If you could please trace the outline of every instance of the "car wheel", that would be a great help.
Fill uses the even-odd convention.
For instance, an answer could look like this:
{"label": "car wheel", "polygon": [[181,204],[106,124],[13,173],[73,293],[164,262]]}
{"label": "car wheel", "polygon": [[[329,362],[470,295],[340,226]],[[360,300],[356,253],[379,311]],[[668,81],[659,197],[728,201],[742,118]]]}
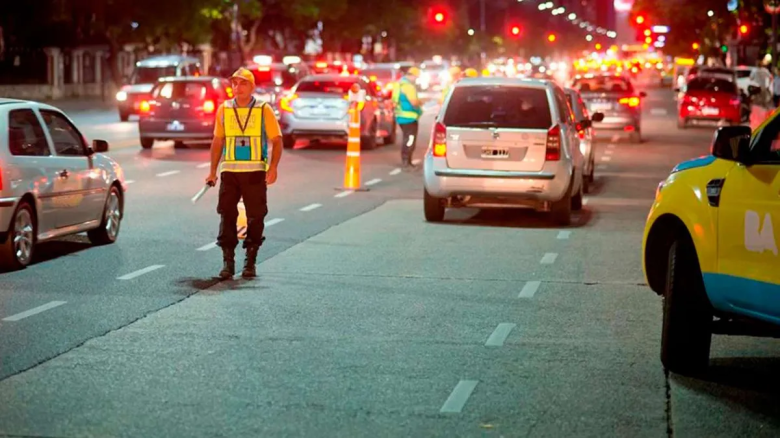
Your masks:
{"label": "car wheel", "polygon": [[120,110],[119,115],[120,121],[125,122],[129,120],[129,113],[121,111]]}
{"label": "car wheel", "polygon": [[111,186],[104,208],[101,224],[98,228],[88,231],[88,237],[93,244],[98,245],[110,244],[116,241],[119,233],[122,216],[122,208],[121,195],[119,189],[115,186]]}
{"label": "car wheel", "polygon": [[444,200],[440,198],[437,198],[429,194],[425,188],[424,190],[424,209],[425,219],[429,222],[440,222],[444,220],[445,211]]}
{"label": "car wheel", "polygon": [[14,214],[10,224],[6,240],[0,247],[0,265],[3,269],[14,270],[24,269],[32,260],[34,254],[36,230],[33,209],[26,201],[21,201]]}
{"label": "car wheel", "polygon": [[583,206],[583,193],[585,189],[586,183],[587,185],[586,179],[583,175],[583,177],[577,194],[571,198],[572,211],[580,211]]}
{"label": "car wheel", "polygon": [[686,118],[678,118],[677,125],[679,130],[680,129],[687,129],[688,125],[688,122]]}
{"label": "car wheel", "polygon": [[571,192],[571,183],[563,197],[563,198],[558,201],[552,203],[550,211],[553,223],[564,226],[571,224],[572,201]]}
{"label": "car wheel", "polygon": [[181,149],[186,147],[185,143],[182,141],[174,141],[174,148],[177,149]]}
{"label": "car wheel", "polygon": [[154,139],[152,138],[148,138],[142,137],[140,140],[142,148],[145,149],[151,149],[154,143]]}
{"label": "car wheel", "polygon": [[397,139],[397,125],[395,121],[393,121],[389,134],[384,140],[384,145],[394,145]]}
{"label": "car wheel", "polygon": [[367,135],[361,137],[361,150],[372,150],[376,148],[377,144],[376,139],[377,129],[377,125],[376,120],[373,120],[371,126]]}
{"label": "car wheel", "polygon": [[667,280],[664,295],[661,352],[661,360],[666,369],[680,374],[695,373],[704,369],[708,366],[711,341],[713,313],[705,291],[701,272],[693,243],[688,239],[677,239],[671,246],[668,258]]}
{"label": "car wheel", "polygon": [[295,146],[296,140],[293,136],[289,135],[285,135],[284,137],[283,135],[283,148],[286,149],[291,149]]}

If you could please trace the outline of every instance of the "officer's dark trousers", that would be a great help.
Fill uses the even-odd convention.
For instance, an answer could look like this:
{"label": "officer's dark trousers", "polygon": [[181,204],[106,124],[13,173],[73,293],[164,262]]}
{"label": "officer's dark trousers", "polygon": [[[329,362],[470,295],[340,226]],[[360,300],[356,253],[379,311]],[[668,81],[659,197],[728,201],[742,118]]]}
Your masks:
{"label": "officer's dark trousers", "polygon": [[263,243],[264,219],[268,212],[267,203],[267,195],[266,174],[263,170],[254,172],[222,172],[217,211],[221,216],[220,226],[217,243],[221,248],[235,248],[238,243],[237,225],[239,201],[242,197],[246,209],[247,223],[247,234],[243,244],[244,248],[260,247]]}
{"label": "officer's dark trousers", "polygon": [[400,124],[399,125],[402,131],[401,157],[403,165],[411,164],[413,154],[417,140],[418,131],[419,125],[417,121],[413,122],[414,123]]}

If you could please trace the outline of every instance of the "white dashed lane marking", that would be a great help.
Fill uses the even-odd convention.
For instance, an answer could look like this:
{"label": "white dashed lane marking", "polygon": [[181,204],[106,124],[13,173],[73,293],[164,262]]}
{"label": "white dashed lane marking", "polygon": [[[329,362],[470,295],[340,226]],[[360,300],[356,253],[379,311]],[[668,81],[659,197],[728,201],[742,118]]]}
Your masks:
{"label": "white dashed lane marking", "polygon": [[601,161],[603,161],[607,162],[611,161],[611,157],[607,156],[603,156],[602,158],[601,156]]}
{"label": "white dashed lane marking", "polygon": [[606,170],[610,167],[608,165],[604,164],[600,164],[596,166],[597,171],[598,170]]}
{"label": "white dashed lane marking", "polygon": [[520,292],[517,298],[532,298],[540,287],[541,283],[540,281],[528,281],[524,286]]}
{"label": "white dashed lane marking", "polygon": [[502,346],[507,338],[511,332],[517,325],[513,323],[500,323],[493,332],[488,339],[485,344],[485,346],[492,347],[498,347]]}
{"label": "white dashed lane marking", "polygon": [[650,113],[653,115],[665,115],[668,113],[666,109],[660,108],[654,108],[650,110]]}
{"label": "white dashed lane marking", "polygon": [[389,172],[389,175],[397,175],[401,173],[402,171],[402,169],[398,168],[396,168]]}
{"label": "white dashed lane marking", "polygon": [[616,145],[611,143],[607,145],[608,150],[609,149],[612,149],[616,147]]}
{"label": "white dashed lane marking", "polygon": [[201,247],[196,250],[198,251],[206,251],[217,247],[217,241],[210,243]]}
{"label": "white dashed lane marking", "polygon": [[589,203],[589,199],[588,197],[584,197],[583,200],[583,205],[587,205]]}
{"label": "white dashed lane marking", "polygon": [[197,166],[197,168],[205,168],[210,166],[210,163],[202,163]]}
{"label": "white dashed lane marking", "polygon": [[308,205],[300,209],[300,211],[305,212],[311,211],[316,209],[322,207],[322,204],[314,203],[309,205]]}
{"label": "white dashed lane marking", "polygon": [[129,185],[130,184],[132,184],[136,182],[133,180],[126,180],[125,183]]}
{"label": "white dashed lane marking", "polygon": [[613,136],[611,140],[613,142],[617,142],[620,138],[621,137],[617,134],[613,135]]}
{"label": "white dashed lane marking", "polygon": [[546,253],[542,258],[540,262],[542,264],[553,264],[556,260],[559,254],[555,253]]}
{"label": "white dashed lane marking", "polygon": [[605,152],[606,155],[611,155],[614,151],[611,149],[607,149]]}
{"label": "white dashed lane marking", "polygon": [[350,195],[354,193],[354,191],[343,191],[333,196],[336,198],[342,198]]}
{"label": "white dashed lane marking", "polygon": [[163,172],[156,175],[158,177],[165,177],[173,175],[180,173],[180,171],[178,170],[170,170],[172,171]]}
{"label": "white dashed lane marking", "polygon": [[417,165],[422,161],[419,159],[414,159],[412,162],[413,165]]}
{"label": "white dashed lane marking", "polygon": [[15,322],[23,319],[43,312],[54,308],[62,305],[67,303],[64,301],[52,301],[48,303],[28,310],[20,313],[3,318],[2,321]]}
{"label": "white dashed lane marking", "polygon": [[460,380],[440,410],[441,413],[460,413],[479,382],[476,380]]}
{"label": "white dashed lane marking", "polygon": [[284,219],[282,218],[273,218],[275,219],[271,219],[264,222],[265,227],[269,227],[275,225],[284,221]]}
{"label": "white dashed lane marking", "polygon": [[377,178],[375,178],[365,183],[366,186],[371,186],[377,184],[382,181],[381,179]]}
{"label": "white dashed lane marking", "polygon": [[147,267],[130,273],[116,278],[119,280],[130,280],[146,274],[162,268],[166,265],[152,265]]}
{"label": "white dashed lane marking", "polygon": [[569,239],[570,235],[571,235],[571,231],[560,231],[557,236],[557,239],[562,239],[560,240]]}
{"label": "white dashed lane marking", "polygon": [[[285,220],[282,218],[275,218],[265,221],[265,224],[264,222],[265,227],[269,227],[282,222]],[[207,251],[217,247],[218,246],[216,241],[211,243],[210,243],[198,248],[197,247],[197,251]],[[320,205],[318,204],[311,204],[314,205]]]}

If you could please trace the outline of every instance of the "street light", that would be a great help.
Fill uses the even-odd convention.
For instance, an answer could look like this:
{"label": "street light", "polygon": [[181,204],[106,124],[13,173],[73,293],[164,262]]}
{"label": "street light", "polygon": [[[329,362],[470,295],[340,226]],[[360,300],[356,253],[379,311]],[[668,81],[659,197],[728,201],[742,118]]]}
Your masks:
{"label": "street light", "polygon": [[714,12],[711,10],[710,9],[707,13],[708,17],[712,17],[714,16]]}
{"label": "street light", "polygon": [[521,30],[519,26],[517,25],[515,25],[511,27],[511,31],[512,35],[517,36],[519,36],[521,32]]}
{"label": "street light", "polygon": [[577,15],[575,13],[571,13],[568,15],[568,19],[572,21],[576,19],[577,17]]}
{"label": "street light", "polygon": [[467,32],[469,36],[474,36],[475,32],[475,30],[473,29],[468,29],[468,31]]}
{"label": "street light", "polygon": [[739,28],[739,33],[742,35],[746,35],[749,31],[749,27],[746,25],[741,25]]}
{"label": "street light", "polygon": [[589,34],[587,36],[586,34],[585,40],[589,42],[593,40],[593,36]]}

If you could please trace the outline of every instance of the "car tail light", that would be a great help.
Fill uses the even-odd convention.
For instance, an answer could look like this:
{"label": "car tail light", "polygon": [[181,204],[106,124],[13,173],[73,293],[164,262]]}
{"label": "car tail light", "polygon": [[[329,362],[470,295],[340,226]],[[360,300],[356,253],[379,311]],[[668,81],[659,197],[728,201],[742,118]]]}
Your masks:
{"label": "car tail light", "polygon": [[731,98],[729,102],[731,106],[737,106],[741,105],[741,100],[738,98]]}
{"label": "car tail light", "polygon": [[139,111],[142,113],[149,113],[151,109],[150,103],[146,100],[144,100],[140,103],[139,107]]}
{"label": "car tail light", "polygon": [[215,102],[212,100],[206,100],[203,105],[203,112],[207,114],[211,114],[214,113],[216,107],[215,106]]}
{"label": "car tail light", "polygon": [[316,62],[315,67],[318,68],[326,68],[328,67],[328,63],[326,62]]}
{"label": "car tail light", "polygon": [[280,109],[283,111],[292,113],[293,112],[292,103],[296,98],[297,100],[297,95],[293,94],[294,95],[283,97],[280,101]]}
{"label": "car tail light", "polygon": [[576,128],[578,135],[580,139],[584,139],[585,137],[585,131],[581,124],[579,122],[576,126]]}
{"label": "car tail light", "polygon": [[546,161],[559,161],[561,156],[561,133],[560,126],[556,125],[549,129],[547,137],[546,146],[546,152],[545,157]]}
{"label": "car tail light", "polygon": [[2,170],[0,167],[0,193],[3,189],[3,181]]}
{"label": "car tail light", "polygon": [[447,149],[446,138],[446,126],[440,122],[437,122],[434,128],[433,133],[433,157],[445,157]]}
{"label": "car tail light", "polygon": [[621,98],[619,101],[620,104],[622,104],[626,105],[630,107],[635,107],[639,106],[641,100],[637,97],[631,97],[629,98]]}

